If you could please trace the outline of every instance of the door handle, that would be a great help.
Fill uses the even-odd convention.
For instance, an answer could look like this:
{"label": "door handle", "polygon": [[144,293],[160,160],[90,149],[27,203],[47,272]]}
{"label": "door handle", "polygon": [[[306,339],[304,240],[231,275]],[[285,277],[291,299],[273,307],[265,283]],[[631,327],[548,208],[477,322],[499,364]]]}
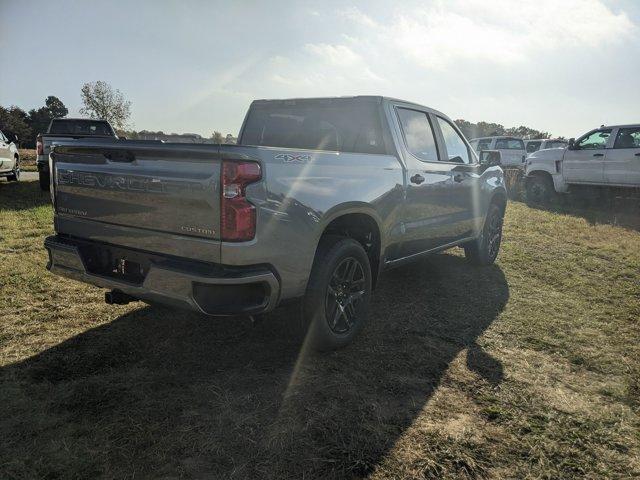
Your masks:
{"label": "door handle", "polygon": [[592,157],[601,157],[605,155],[601,153],[596,153],[592,155],[594,156]]}
{"label": "door handle", "polygon": [[424,182],[424,177],[419,174],[414,174],[410,179],[411,182],[416,184],[420,184]]}
{"label": "door handle", "polygon": [[456,173],[458,174],[454,174],[453,177],[454,182],[458,182],[458,183],[462,182],[464,178],[462,174],[460,173]]}

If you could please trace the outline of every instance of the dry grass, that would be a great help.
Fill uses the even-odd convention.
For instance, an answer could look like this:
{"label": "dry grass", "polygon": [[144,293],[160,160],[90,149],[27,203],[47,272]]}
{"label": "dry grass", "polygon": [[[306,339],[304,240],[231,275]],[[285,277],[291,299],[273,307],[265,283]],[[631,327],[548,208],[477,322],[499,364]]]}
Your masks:
{"label": "dry grass", "polygon": [[37,155],[35,149],[19,149],[20,166],[23,171],[37,171],[36,164]]}
{"label": "dry grass", "polygon": [[611,211],[562,207],[563,214],[533,209],[513,202],[507,210],[504,247],[496,267],[470,268],[456,251],[386,274],[375,295],[372,322],[354,345],[326,356],[310,355],[288,326],[296,314],[295,306],[278,312],[254,327],[245,319],[211,320],[187,313],[135,304],[121,308],[104,305],[100,290],[47,274],[42,240],[51,230],[51,207],[35,182],[1,183],[0,188],[0,402],[0,478],[527,478],[631,478],[640,476],[640,235],[636,227],[637,203],[621,226],[603,224],[614,217]]}

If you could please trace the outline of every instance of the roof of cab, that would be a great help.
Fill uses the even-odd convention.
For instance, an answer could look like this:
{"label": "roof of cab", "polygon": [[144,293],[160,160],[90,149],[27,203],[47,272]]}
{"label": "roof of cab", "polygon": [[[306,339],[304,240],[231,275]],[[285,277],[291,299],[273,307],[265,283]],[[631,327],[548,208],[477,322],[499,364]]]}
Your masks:
{"label": "roof of cab", "polygon": [[380,104],[386,101],[394,103],[417,107],[422,110],[426,110],[434,114],[447,118],[449,118],[446,114],[430,107],[413,102],[386,96],[364,95],[358,96],[321,97],[296,98],[286,99],[258,99],[253,101],[251,106],[259,106],[276,103],[284,105],[294,105],[298,102],[312,103],[315,102],[322,104],[326,104],[335,102],[352,100],[353,101],[371,102]]}

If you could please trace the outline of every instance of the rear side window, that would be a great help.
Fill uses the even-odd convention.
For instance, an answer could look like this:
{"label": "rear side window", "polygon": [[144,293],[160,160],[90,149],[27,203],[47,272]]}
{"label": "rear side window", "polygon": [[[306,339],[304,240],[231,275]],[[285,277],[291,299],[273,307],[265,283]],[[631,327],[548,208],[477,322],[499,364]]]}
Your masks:
{"label": "rear side window", "polygon": [[460,135],[449,122],[442,118],[438,117],[438,122],[444,139],[447,152],[447,159],[449,162],[462,163],[470,163],[469,151],[466,144]]}
{"label": "rear side window", "polygon": [[524,150],[524,142],[520,139],[497,139],[496,142],[495,149],[512,150]]}
{"label": "rear side window", "polygon": [[548,141],[546,144],[545,148],[563,148],[567,146],[567,142],[563,141]]}
{"label": "rear side window", "polygon": [[401,108],[397,109],[399,119],[404,136],[407,149],[416,157],[420,160],[432,162],[438,161],[438,155],[435,138],[431,124],[426,113],[415,110]]}
{"label": "rear side window", "polygon": [[640,148],[640,127],[635,127],[631,128],[621,128],[617,134],[614,146],[615,149],[636,148]]}
{"label": "rear side window", "polygon": [[535,152],[540,149],[541,143],[542,142],[536,141],[531,141],[533,142],[528,142],[526,145],[526,151],[527,153],[531,153]]}
{"label": "rear side window", "polygon": [[282,103],[266,104],[251,108],[246,121],[239,144],[249,145],[320,150],[380,154],[387,153],[383,137],[378,105],[373,103],[359,102],[337,101],[331,103],[321,104],[317,102]]}
{"label": "rear side window", "polygon": [[103,121],[81,120],[53,120],[49,133],[53,134],[76,135],[87,135],[110,136],[114,135],[108,123]]}

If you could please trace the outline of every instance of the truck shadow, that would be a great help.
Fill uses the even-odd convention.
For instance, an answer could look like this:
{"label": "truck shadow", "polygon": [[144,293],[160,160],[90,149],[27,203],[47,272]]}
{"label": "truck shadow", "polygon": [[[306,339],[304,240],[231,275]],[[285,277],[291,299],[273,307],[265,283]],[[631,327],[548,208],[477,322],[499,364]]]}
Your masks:
{"label": "truck shadow", "polygon": [[478,375],[473,384],[497,385],[503,378],[502,364],[481,349],[476,340],[501,313],[509,298],[508,284],[500,267],[472,268],[459,256],[438,255],[414,265],[386,273],[374,296],[371,322],[354,344],[338,352],[319,355],[306,351],[303,335],[290,335],[291,323],[297,312],[296,305],[277,311],[255,326],[246,319],[210,319],[156,307],[145,307],[128,313],[112,322],[85,332],[20,363],[4,367],[0,372],[5,413],[2,430],[14,464],[34,465],[29,473],[45,476],[133,476],[209,478],[338,478],[363,476],[372,471],[420,413],[440,385],[451,363],[457,359]]}
{"label": "truck shadow", "polygon": [[51,204],[51,198],[49,192],[41,190],[37,181],[31,181],[9,182],[5,180],[0,180],[0,209],[11,211],[18,211]]}
{"label": "truck shadow", "polygon": [[597,225],[602,224],[619,226],[640,231],[640,197],[621,196],[615,193],[592,191],[586,190],[580,192],[564,195],[553,204],[546,206],[537,205],[532,207],[583,218],[591,225]]}

